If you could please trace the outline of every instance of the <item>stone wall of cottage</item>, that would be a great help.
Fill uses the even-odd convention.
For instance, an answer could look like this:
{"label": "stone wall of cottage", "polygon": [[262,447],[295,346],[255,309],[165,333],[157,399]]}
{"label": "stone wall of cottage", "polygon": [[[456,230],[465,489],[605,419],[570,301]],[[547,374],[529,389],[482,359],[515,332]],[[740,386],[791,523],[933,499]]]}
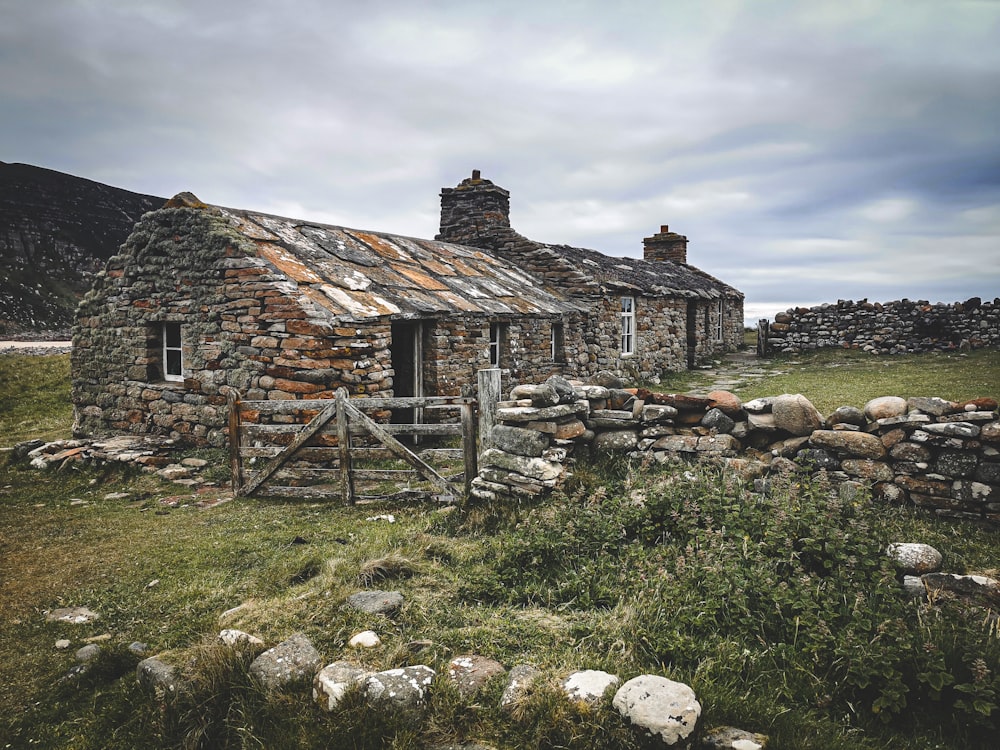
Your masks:
{"label": "stone wall of cottage", "polygon": [[[247,399],[331,398],[339,387],[346,387],[352,395],[391,395],[390,330],[388,321],[335,327],[296,295],[296,288],[267,262],[252,255],[242,239],[208,209],[183,208],[158,211],[145,216],[118,255],[114,256],[78,309],[72,358],[74,433],[81,436],[118,432],[166,434],[195,445],[223,446],[226,439],[226,388],[235,388]],[[181,323],[184,381],[164,381],[158,328],[164,321]]]}
{"label": "stone wall of cottage", "polygon": [[878,354],[890,354],[948,350],[966,346],[973,348],[1000,346],[1000,298],[984,302],[976,297],[964,302],[950,304],[903,300],[884,303],[845,300],[809,308],[794,308],[775,316],[775,320],[767,326],[767,349],[769,353],[801,351],[832,347],[855,348]]}
{"label": "stone wall of cottage", "polygon": [[688,458],[724,464],[766,492],[769,474],[822,471],[848,494],[869,487],[877,500],[898,504],[912,503],[942,516],[1000,523],[1000,422],[997,399],[985,398],[959,403],[931,397],[884,397],[870,401],[864,408],[842,407],[824,419],[802,395],[784,395],[742,403],[734,394],[720,390],[704,396],[655,393],[641,389],[623,389],[608,372],[586,385],[555,377],[539,385],[521,385],[512,390],[509,400],[497,404],[495,424],[486,441],[471,496],[481,501],[542,496],[565,480],[572,464],[602,454],[626,456],[640,462],[664,463]]}

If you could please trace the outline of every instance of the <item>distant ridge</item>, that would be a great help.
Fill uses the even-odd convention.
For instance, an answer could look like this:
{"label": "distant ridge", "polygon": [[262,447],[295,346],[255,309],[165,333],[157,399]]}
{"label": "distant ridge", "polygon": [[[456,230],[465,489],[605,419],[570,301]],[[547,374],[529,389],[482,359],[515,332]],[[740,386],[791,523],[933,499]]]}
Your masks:
{"label": "distant ridge", "polygon": [[165,198],[135,193],[57,171],[25,164],[0,162],[0,336],[69,329],[78,299],[91,285],[92,277],[117,250],[142,215],[163,205]]}

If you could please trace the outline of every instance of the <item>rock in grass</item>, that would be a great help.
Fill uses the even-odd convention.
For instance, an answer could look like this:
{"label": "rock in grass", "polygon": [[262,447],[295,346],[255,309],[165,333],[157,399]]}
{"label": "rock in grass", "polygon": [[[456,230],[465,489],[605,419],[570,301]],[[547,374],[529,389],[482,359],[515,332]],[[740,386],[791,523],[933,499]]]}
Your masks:
{"label": "rock in grass", "polygon": [[572,673],[563,683],[563,689],[568,698],[575,701],[580,701],[591,704],[595,704],[599,702],[608,688],[620,683],[620,678],[615,675],[599,670],[585,670]]}
{"label": "rock in grass", "polygon": [[338,661],[326,666],[316,674],[313,684],[313,700],[329,711],[335,710],[350,689],[362,686],[372,673],[358,666],[345,661]]}
{"label": "rock in grass", "polygon": [[367,649],[376,647],[382,643],[379,637],[374,631],[366,630],[356,634],[349,640],[348,645],[353,648],[365,648]]}
{"label": "rock in grass", "polygon": [[235,647],[239,645],[260,646],[264,645],[263,641],[257,637],[237,629],[223,629],[218,636],[219,642],[230,647]]}
{"label": "rock in grass", "polygon": [[467,655],[453,658],[449,664],[449,678],[453,681],[462,697],[467,698],[475,694],[492,678],[505,672],[503,665],[492,659],[478,655]]}
{"label": "rock in grass", "polygon": [[433,669],[425,665],[417,665],[388,670],[369,675],[362,686],[366,700],[373,707],[382,708],[407,713],[419,710],[424,706],[428,689],[436,674]]}
{"label": "rock in grass", "polygon": [[277,646],[266,651],[254,660],[250,665],[249,672],[268,691],[279,690],[297,683],[311,681],[322,663],[321,656],[307,637],[301,633],[297,633]]}
{"label": "rock in grass", "polygon": [[887,546],[886,553],[893,561],[900,572],[905,575],[917,576],[941,570],[942,554],[932,546],[921,543],[894,543]]}
{"label": "rock in grass", "polygon": [[714,728],[705,733],[698,746],[704,750],[761,750],[766,744],[768,739],[766,735],[750,732],[729,726]]}
{"label": "rock in grass", "polygon": [[541,676],[541,671],[533,665],[527,664],[518,664],[510,670],[507,683],[500,700],[500,707],[506,709],[512,709],[525,697],[533,682]]}
{"label": "rock in grass", "polygon": [[675,745],[689,736],[694,730],[702,709],[693,691],[688,685],[653,675],[643,675],[627,681],[617,692],[613,700],[613,707],[636,728],[654,738],[659,738],[665,746]]}
{"label": "rock in grass", "polygon": [[159,701],[171,699],[186,691],[188,687],[187,683],[179,677],[176,668],[155,657],[150,657],[139,662],[136,669],[137,683],[142,689],[151,694]]}
{"label": "rock in grass", "polygon": [[368,614],[380,614],[391,615],[396,613],[401,607],[404,600],[401,593],[394,591],[389,592],[378,590],[372,590],[358,592],[349,596],[346,601],[348,606]]}

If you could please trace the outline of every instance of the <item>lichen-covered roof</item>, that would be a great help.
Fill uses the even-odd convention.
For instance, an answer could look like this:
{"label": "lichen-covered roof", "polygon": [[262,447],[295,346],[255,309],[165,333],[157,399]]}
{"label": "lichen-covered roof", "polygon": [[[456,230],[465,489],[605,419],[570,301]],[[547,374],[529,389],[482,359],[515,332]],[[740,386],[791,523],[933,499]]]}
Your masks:
{"label": "lichen-covered roof", "polygon": [[256,248],[256,254],[270,263],[297,285],[300,292],[339,319],[354,320],[384,316],[411,317],[458,312],[498,315],[557,315],[580,310],[580,304],[550,290],[526,272],[481,250],[448,243],[320,224],[235,209],[219,208],[222,217]]}
{"label": "lichen-covered roof", "polygon": [[695,267],[688,264],[665,260],[652,261],[637,258],[609,256],[593,250],[562,245],[547,245],[547,249],[558,255],[585,278],[587,283],[598,286],[602,291],[614,293],[632,293],[640,295],[713,299],[721,297],[743,297],[741,292]]}

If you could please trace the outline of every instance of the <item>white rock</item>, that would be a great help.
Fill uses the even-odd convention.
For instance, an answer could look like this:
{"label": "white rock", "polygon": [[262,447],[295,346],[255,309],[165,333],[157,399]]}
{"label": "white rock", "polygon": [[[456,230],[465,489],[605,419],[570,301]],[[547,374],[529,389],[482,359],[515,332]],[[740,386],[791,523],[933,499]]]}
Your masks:
{"label": "white rock", "polygon": [[692,689],[688,685],[653,675],[643,675],[627,681],[617,692],[613,700],[613,705],[623,717],[636,727],[654,737],[658,737],[668,746],[676,744],[692,733],[700,716],[701,708]]}
{"label": "white rock", "polygon": [[360,686],[373,674],[348,662],[335,662],[325,667],[319,671],[314,679],[313,690],[313,700],[322,705],[327,711],[333,711],[352,687]]}
{"label": "white rock", "polygon": [[919,575],[938,571],[942,563],[942,554],[930,545],[919,543],[894,543],[887,546],[886,553],[894,562],[901,572],[907,575]]}
{"label": "white rock", "polygon": [[225,645],[232,647],[240,644],[259,645],[263,645],[263,641],[257,637],[237,629],[225,629],[219,632],[218,640]]}
{"label": "white rock", "polygon": [[348,645],[354,648],[373,648],[378,646],[382,643],[379,637],[374,631],[367,630],[358,633],[349,640]]}
{"label": "white rock", "polygon": [[596,670],[583,670],[571,674],[563,683],[563,688],[569,699],[593,703],[600,701],[607,689],[620,683],[620,678],[607,672]]}

